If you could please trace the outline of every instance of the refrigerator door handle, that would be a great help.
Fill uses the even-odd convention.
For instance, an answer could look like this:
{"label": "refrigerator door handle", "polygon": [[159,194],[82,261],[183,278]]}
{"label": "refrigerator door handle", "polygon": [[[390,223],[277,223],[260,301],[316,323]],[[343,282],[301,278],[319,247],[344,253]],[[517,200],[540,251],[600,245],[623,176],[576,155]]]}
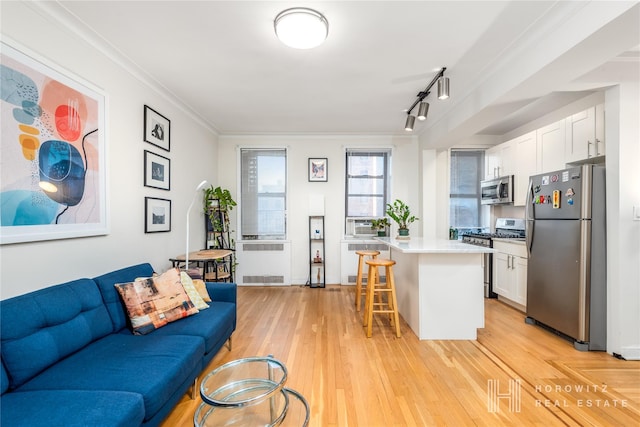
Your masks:
{"label": "refrigerator door handle", "polygon": [[526,244],[527,252],[530,257],[531,254],[531,250],[533,239],[534,226],[533,209],[533,181],[530,177],[528,188],[526,200],[525,205],[525,232]]}
{"label": "refrigerator door handle", "polygon": [[584,342],[588,342],[590,334],[590,291],[591,285],[590,281],[591,261],[591,220],[582,220],[580,230],[580,259],[581,257],[579,276],[579,307],[578,311],[579,321],[578,335],[577,339]]}

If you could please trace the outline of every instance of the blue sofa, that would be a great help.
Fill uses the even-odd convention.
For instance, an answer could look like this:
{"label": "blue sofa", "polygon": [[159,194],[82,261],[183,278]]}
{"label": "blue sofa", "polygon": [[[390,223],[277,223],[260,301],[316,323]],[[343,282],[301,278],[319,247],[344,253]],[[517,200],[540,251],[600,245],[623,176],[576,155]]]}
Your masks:
{"label": "blue sofa", "polygon": [[230,337],[236,326],[236,285],[229,283],[206,283],[212,301],[209,308],[191,316],[169,324],[146,335],[133,335],[127,323],[127,315],[114,284],[130,282],[139,277],[150,277],[154,271],[150,264],[140,264],[108,273],[93,279],[81,279],[49,287],[0,302],[0,331],[2,368],[0,375],[0,425],[9,427],[24,426],[158,426],[193,384],[198,376]]}

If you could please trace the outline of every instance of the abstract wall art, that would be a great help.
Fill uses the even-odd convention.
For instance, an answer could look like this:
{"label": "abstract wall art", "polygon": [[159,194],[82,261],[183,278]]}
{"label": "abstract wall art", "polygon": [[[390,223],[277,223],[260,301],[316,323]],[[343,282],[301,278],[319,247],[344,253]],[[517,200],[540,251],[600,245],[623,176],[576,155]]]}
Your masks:
{"label": "abstract wall art", "polygon": [[170,129],[170,120],[148,106],[144,105],[144,141],[150,143],[167,151],[170,151],[170,138],[171,134]]}
{"label": "abstract wall art", "polygon": [[0,57],[0,244],[102,235],[108,234],[108,215],[106,183],[105,95],[98,89],[54,65],[48,64],[2,42]]}
{"label": "abstract wall art", "polygon": [[328,178],[328,172],[327,168],[328,158],[308,158],[308,180],[311,182],[327,182]]}

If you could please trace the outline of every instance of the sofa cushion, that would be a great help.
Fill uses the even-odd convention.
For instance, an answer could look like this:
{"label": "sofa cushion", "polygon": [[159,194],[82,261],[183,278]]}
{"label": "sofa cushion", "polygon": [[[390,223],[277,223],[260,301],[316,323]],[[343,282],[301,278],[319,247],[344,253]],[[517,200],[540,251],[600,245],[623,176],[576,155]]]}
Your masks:
{"label": "sofa cushion", "polygon": [[0,425],[15,427],[47,427],[56,426],[75,427],[98,426],[128,427],[141,425],[144,419],[144,405],[142,396],[138,393],[106,391],[47,390],[27,392],[12,392],[2,396],[2,410],[0,414]]}
{"label": "sofa cushion", "polygon": [[[208,308],[209,306],[204,300],[196,287],[194,282],[187,273],[181,270],[180,275],[181,282],[185,291],[195,306],[198,310],[202,310]],[[204,288],[204,282],[203,285]]]}
{"label": "sofa cushion", "polygon": [[206,285],[204,281],[201,279],[192,279],[194,286],[204,301],[207,303],[212,301],[207,291]]}
{"label": "sofa cushion", "polygon": [[126,307],[132,330],[134,334],[147,334],[164,326],[168,323],[173,322],[197,313],[197,309],[187,294],[181,282],[181,277],[177,268],[173,268],[160,275],[149,278],[141,278],[129,283],[123,283],[115,285]]}
{"label": "sofa cushion", "polygon": [[3,363],[1,364],[0,389],[1,389],[0,393],[4,394],[8,389],[9,385],[9,381],[8,376]]}
{"label": "sofa cushion", "polygon": [[111,320],[95,282],[89,279],[80,279],[74,281],[50,287],[5,300],[0,302],[0,325],[2,358],[9,377],[9,388],[17,387],[47,368],[91,343],[113,332]]}
{"label": "sofa cushion", "polygon": [[114,327],[115,332],[127,327],[128,317],[125,310],[118,292],[114,286],[117,283],[122,283],[131,282],[140,277],[149,277],[153,275],[154,270],[150,264],[146,263],[127,267],[122,269],[116,270],[94,278],[98,286]]}
{"label": "sofa cushion", "polygon": [[194,373],[202,370],[202,360],[204,353],[204,342],[202,338],[189,336],[163,336],[161,340],[156,333],[140,336],[120,333],[110,335],[93,343],[58,363],[23,385],[20,391],[49,390],[98,390],[127,391],[142,394],[145,408],[145,421],[153,417],[169,400],[184,383],[192,381]]}
{"label": "sofa cushion", "polygon": [[209,309],[201,311],[197,314],[181,321],[171,323],[160,329],[154,331],[153,335],[157,336],[176,335],[186,335],[200,337],[205,341],[205,354],[215,351],[217,353],[221,346],[235,328],[235,324],[236,308],[234,304],[223,302],[211,302]]}

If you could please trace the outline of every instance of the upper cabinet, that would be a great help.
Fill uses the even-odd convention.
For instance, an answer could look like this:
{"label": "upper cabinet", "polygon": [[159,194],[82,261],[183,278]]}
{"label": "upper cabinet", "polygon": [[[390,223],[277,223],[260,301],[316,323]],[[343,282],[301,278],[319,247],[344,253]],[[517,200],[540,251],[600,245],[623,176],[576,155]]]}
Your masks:
{"label": "upper cabinet", "polygon": [[582,161],[602,156],[605,154],[604,126],[604,104],[599,104],[571,116],[566,119],[565,163],[569,163]]}
{"label": "upper cabinet", "polygon": [[540,173],[548,172],[565,168],[565,150],[566,134],[565,130],[566,122],[566,118],[537,130],[537,172]]}
{"label": "upper cabinet", "polygon": [[507,175],[513,174],[515,169],[514,154],[514,146],[511,140],[507,142],[503,143],[486,150],[485,155],[485,178],[488,179],[501,177]]}
{"label": "upper cabinet", "polygon": [[586,110],[485,150],[485,178],[489,179],[507,175],[514,175],[514,206],[524,206],[526,202],[529,177],[535,175],[562,169],[569,163],[601,160],[605,154],[604,127],[604,104],[599,104]]}
{"label": "upper cabinet", "polygon": [[513,147],[513,151],[515,155],[515,167],[513,172],[514,178],[514,206],[525,206],[529,177],[538,173],[536,157],[538,151],[536,138],[537,132],[533,131],[514,139],[510,141]]}

